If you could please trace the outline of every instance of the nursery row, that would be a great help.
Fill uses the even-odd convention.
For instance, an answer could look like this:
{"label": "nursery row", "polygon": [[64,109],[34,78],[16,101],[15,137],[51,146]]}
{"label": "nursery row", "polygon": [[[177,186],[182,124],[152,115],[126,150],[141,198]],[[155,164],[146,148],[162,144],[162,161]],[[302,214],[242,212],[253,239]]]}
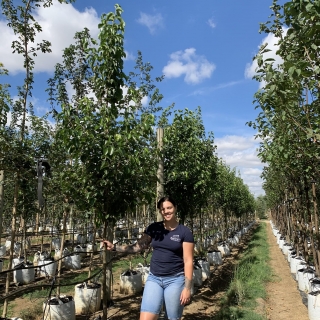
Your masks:
{"label": "nursery row", "polygon": [[[57,277],[57,268],[59,261],[63,261],[63,270],[79,270],[85,266],[80,261],[87,256],[87,252],[92,252],[91,249],[85,252],[83,245],[77,245],[71,253],[66,247],[61,258],[55,254],[53,259],[47,251],[39,252],[35,252],[33,263],[25,263],[25,259],[20,257],[13,259],[13,270],[6,270],[5,272],[11,271],[13,275],[13,282],[19,285],[21,291],[21,285],[28,287],[31,284],[41,282],[45,278],[51,281]],[[66,296],[62,295],[49,297],[43,304],[44,319],[75,319],[75,314],[89,315],[99,311],[101,307],[101,283],[97,283],[91,281],[76,284],[74,294]],[[210,266],[215,266],[223,264],[223,258],[230,255],[233,246],[238,245],[242,236],[246,234],[255,222],[251,222],[225,241],[209,240],[205,241],[202,245],[201,253],[196,249],[196,258],[194,264],[194,269],[192,295],[194,294],[204,281],[210,277]],[[142,264],[141,263],[133,268],[122,272],[120,278],[120,294],[134,294],[142,292],[143,287],[149,272],[149,268],[146,263]],[[56,238],[52,240],[55,245],[60,239]],[[97,265],[101,265],[101,256]],[[101,255],[101,251],[96,251],[96,253]],[[198,248],[200,243],[196,243]]]}

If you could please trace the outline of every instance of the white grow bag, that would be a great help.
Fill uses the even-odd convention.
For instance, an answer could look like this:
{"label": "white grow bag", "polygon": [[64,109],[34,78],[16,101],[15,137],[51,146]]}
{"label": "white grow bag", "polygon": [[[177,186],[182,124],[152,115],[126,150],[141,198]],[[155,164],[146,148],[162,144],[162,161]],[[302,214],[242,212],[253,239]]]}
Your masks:
{"label": "white grow bag", "polygon": [[308,291],[309,293],[315,291],[320,291],[320,278],[319,278],[313,277],[315,278],[310,279],[309,284],[309,291]]}
{"label": "white grow bag", "polygon": [[58,298],[54,297],[49,299],[46,303],[45,301],[43,305],[44,315],[44,319],[49,320],[74,320],[76,319],[75,314],[75,303],[72,297],[70,296],[61,296]]}
{"label": "white grow bag", "polygon": [[201,268],[199,269],[194,269],[193,272],[193,280],[194,286],[199,287],[203,286],[202,285],[202,270]]}
{"label": "white grow bag", "polygon": [[41,276],[52,277],[56,274],[57,266],[57,261],[54,260],[50,258],[47,258],[43,260],[39,260],[38,265],[39,266],[41,266],[40,270],[40,274]]}
{"label": "white grow bag", "polygon": [[145,284],[149,275],[150,271],[150,266],[143,266],[140,262],[137,267],[135,269],[141,273],[142,275],[142,283]]}
{"label": "white grow bag", "polygon": [[291,273],[296,274],[297,270],[297,265],[301,263],[304,260],[300,257],[294,257],[296,258],[291,258],[290,263],[290,271]]}
{"label": "white grow bag", "polygon": [[14,270],[13,273],[13,279],[14,283],[16,283],[27,284],[34,281],[35,279],[35,270],[32,263],[26,263],[28,264],[23,263],[19,264],[21,265],[16,265]]}
{"label": "white grow bag", "polygon": [[130,270],[123,272],[120,276],[120,293],[123,294],[133,294],[142,292],[142,274],[138,271],[131,271]]}
{"label": "white grow bag", "polygon": [[308,294],[308,312],[309,320],[319,320],[320,310],[320,291],[313,291]]}
{"label": "white grow bag", "polygon": [[100,309],[101,299],[101,284],[96,284],[98,283],[91,284],[83,283],[83,284],[75,286],[75,294],[74,298],[75,304],[75,310],[76,314],[88,315],[89,313],[93,313],[99,310]]}
{"label": "white grow bag", "polygon": [[306,293],[309,293],[309,287],[310,280],[312,280],[315,276],[315,271],[309,268],[304,268],[306,269],[302,269],[298,270],[297,275],[298,273],[298,289]]}
{"label": "white grow bag", "polygon": [[287,243],[286,242],[283,246],[282,251],[285,256],[288,256],[289,249],[291,249],[291,245]]}
{"label": "white grow bag", "polygon": [[54,249],[60,249],[61,247],[61,239],[59,238],[56,238],[52,239],[52,245]]}
{"label": "white grow bag", "polygon": [[72,255],[71,255],[64,257],[63,262],[64,260],[64,264],[66,268],[67,269],[81,269],[81,258],[80,254],[74,254]]}
{"label": "white grow bag", "polygon": [[210,278],[210,263],[208,261],[202,260],[197,261],[199,262],[199,263],[202,268],[202,280],[205,281],[205,280]]}
{"label": "white grow bag", "polygon": [[3,246],[0,246],[0,257],[7,255],[6,254],[7,249],[5,245],[1,245]]}
{"label": "white grow bag", "polygon": [[221,265],[222,263],[222,256],[220,251],[211,251],[213,252],[208,252],[207,254],[208,260],[211,266],[212,265]]}
{"label": "white grow bag", "polygon": [[219,247],[217,247],[220,252],[221,250],[222,257],[225,256],[229,256],[230,254],[230,249],[228,245],[224,243],[219,245],[217,246]]}

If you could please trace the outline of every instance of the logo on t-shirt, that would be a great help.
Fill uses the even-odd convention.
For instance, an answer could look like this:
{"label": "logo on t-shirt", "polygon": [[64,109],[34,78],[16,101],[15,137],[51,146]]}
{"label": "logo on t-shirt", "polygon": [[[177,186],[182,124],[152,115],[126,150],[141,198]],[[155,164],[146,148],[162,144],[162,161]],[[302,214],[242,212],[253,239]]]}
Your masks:
{"label": "logo on t-shirt", "polygon": [[181,242],[181,240],[179,236],[180,235],[174,235],[170,237],[170,239],[177,242]]}

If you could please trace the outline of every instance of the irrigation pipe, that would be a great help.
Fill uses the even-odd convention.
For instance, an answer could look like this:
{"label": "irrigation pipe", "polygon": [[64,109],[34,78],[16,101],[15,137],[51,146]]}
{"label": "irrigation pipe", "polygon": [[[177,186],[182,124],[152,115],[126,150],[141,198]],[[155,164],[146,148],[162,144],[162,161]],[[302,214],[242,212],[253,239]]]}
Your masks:
{"label": "irrigation pipe", "polygon": [[[79,282],[75,282],[64,284],[60,284],[58,285],[54,283],[48,284],[40,284],[32,285],[16,290],[13,292],[8,294],[8,295],[0,297],[0,302],[10,297],[28,290],[39,288],[47,287],[54,288],[60,286],[62,287],[67,286],[80,284],[88,281],[99,275],[102,271],[102,269],[99,269],[98,272],[97,272],[90,277],[86,279]],[[56,277],[53,278],[56,279]]]}

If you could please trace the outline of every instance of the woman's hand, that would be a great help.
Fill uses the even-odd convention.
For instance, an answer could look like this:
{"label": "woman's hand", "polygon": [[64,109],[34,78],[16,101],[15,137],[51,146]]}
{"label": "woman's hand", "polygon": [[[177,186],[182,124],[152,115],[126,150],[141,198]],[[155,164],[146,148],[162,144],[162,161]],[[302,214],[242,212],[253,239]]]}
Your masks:
{"label": "woman's hand", "polygon": [[110,242],[107,240],[103,240],[102,243],[105,247],[107,250],[112,251],[114,249],[114,245]]}
{"label": "woman's hand", "polygon": [[190,303],[191,297],[191,291],[189,289],[185,288],[184,288],[181,293],[180,299],[181,305],[185,305],[189,303]]}

